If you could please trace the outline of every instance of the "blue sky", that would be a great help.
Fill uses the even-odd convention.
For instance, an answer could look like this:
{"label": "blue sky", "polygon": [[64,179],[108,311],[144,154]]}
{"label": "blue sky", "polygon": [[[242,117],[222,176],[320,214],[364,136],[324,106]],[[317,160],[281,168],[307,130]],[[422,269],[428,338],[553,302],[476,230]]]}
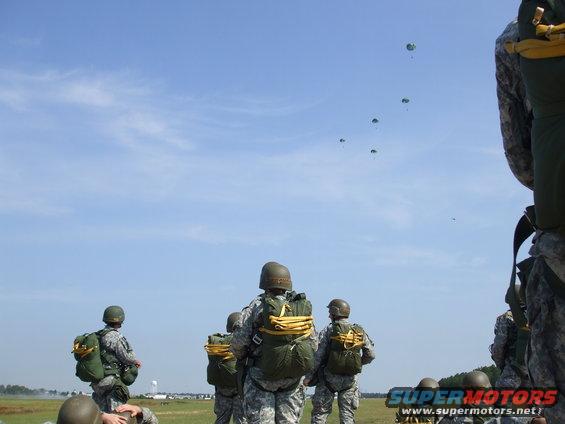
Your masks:
{"label": "blue sky", "polygon": [[[313,302],[317,327],[327,324],[326,304],[334,297],[346,298],[352,305],[352,319],[364,326],[375,342],[377,358],[360,379],[362,391],[384,391],[393,386],[414,384],[424,376],[441,377],[488,363],[494,319],[505,309],[503,299],[511,264],[511,240],[514,223],[533,196],[512,177],[502,151],[495,92],[493,49],[495,38],[517,11],[517,1],[411,1],[290,1],[148,2],[2,2],[0,9],[0,313],[1,322],[0,383],[64,389],[88,388],[74,377],[71,343],[75,335],[98,329],[104,306],[117,303],[127,310],[124,332],[144,364],[133,392],[145,392],[154,378],[165,391],[206,391],[204,342],[207,334],[224,329],[226,315],[246,305],[256,294],[262,263],[274,259],[290,267],[297,291],[305,291]],[[418,44],[413,54],[405,49],[408,41]]]}

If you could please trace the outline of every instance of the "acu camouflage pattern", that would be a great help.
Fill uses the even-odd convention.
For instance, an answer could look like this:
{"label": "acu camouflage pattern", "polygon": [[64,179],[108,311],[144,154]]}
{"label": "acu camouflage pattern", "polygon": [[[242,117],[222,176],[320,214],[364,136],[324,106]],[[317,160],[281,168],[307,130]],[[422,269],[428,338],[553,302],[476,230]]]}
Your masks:
{"label": "acu camouflage pattern", "polygon": [[227,388],[215,387],[215,393],[214,412],[216,416],[215,424],[229,424],[233,415],[233,423],[238,424],[245,424],[246,422],[244,415],[242,399],[238,396],[237,389],[233,388]]}
{"label": "acu camouflage pattern", "polygon": [[[555,233],[544,232],[536,234],[535,243],[530,252],[536,259],[530,274],[526,291],[527,316],[531,332],[531,337],[526,357],[527,364],[532,386],[537,387],[557,387],[561,395],[557,405],[544,411],[548,423],[565,423],[565,329],[562,325],[565,321],[565,301],[554,294],[544,276],[544,260],[558,277],[565,283],[565,238]],[[526,100],[524,84],[520,70],[518,56],[507,54],[503,49],[503,43],[507,40],[516,40],[518,32],[517,22],[509,25],[497,41],[496,54],[497,78],[497,88],[505,150],[510,167],[521,183],[533,188],[533,159],[531,151],[525,147],[531,135],[531,107]]]}
{"label": "acu camouflage pattern", "polygon": [[504,48],[504,42],[518,40],[518,22],[513,20],[496,40],[495,49],[495,56],[498,104],[500,116],[500,123],[504,149],[508,163],[513,174],[522,184],[533,190],[534,175],[533,170],[533,159],[531,151],[531,130],[533,117],[531,105],[527,99],[525,86],[520,71],[519,55],[512,55],[507,53]]}
{"label": "acu camouflage pattern", "polygon": [[[276,424],[297,423],[302,414],[305,400],[305,393],[301,378],[286,378],[278,380],[267,380],[259,367],[253,364],[262,354],[262,345],[256,346],[252,339],[263,322],[262,314],[263,310],[263,294],[256,297],[249,305],[243,309],[241,319],[234,330],[230,348],[238,360],[247,358],[252,364],[248,370],[244,385],[244,410],[248,424],[269,423]],[[314,350],[317,348],[317,338],[314,330],[308,338]],[[286,298],[286,294],[282,294],[280,298]]]}
{"label": "acu camouflage pattern", "polygon": [[497,367],[501,370],[501,374],[496,384],[496,388],[509,388],[530,387],[530,383],[526,367],[516,364],[513,357],[515,350],[515,345],[517,337],[517,328],[512,315],[512,311],[508,311],[498,317],[495,324],[494,332],[495,336],[493,344],[490,347],[491,356]]}
{"label": "acu camouflage pattern", "polygon": [[553,233],[543,233],[536,235],[535,242],[529,253],[536,258],[528,279],[526,291],[527,315],[531,333],[531,337],[527,352],[527,364],[531,380],[532,386],[542,388],[547,387],[557,388],[559,393],[558,403],[553,407],[544,409],[544,413],[548,423],[565,423],[565,300],[554,293],[547,282],[544,270],[544,261],[562,281],[565,281],[565,239],[557,234]]}
{"label": "acu camouflage pattern", "polygon": [[[327,359],[331,342],[331,336],[333,329],[333,322],[328,325],[320,332],[318,348],[315,355],[315,368],[305,377],[311,380],[317,375],[318,381],[312,401],[313,406],[311,423],[314,424],[326,423],[328,417],[332,410],[332,406],[335,393],[337,392],[340,420],[341,424],[349,424],[355,422],[354,418],[355,412],[359,405],[359,399],[360,395],[358,387],[359,373],[351,376],[343,375],[335,375],[324,369],[326,359]],[[363,365],[369,364],[375,358],[374,347],[373,343],[364,330],[364,345],[362,349],[362,357],[361,361]],[[344,324],[350,324],[346,318],[339,321]]]}
{"label": "acu camouflage pattern", "polygon": [[[91,383],[93,391],[92,397],[102,412],[110,412],[116,409],[118,406],[127,402],[129,397],[129,393],[126,386],[120,381],[119,377],[113,375],[109,375],[96,383]],[[106,325],[105,330],[110,330],[100,338],[100,348],[106,350],[116,357],[122,367],[129,366],[135,366],[136,356],[126,339],[118,330]]]}
{"label": "acu camouflage pattern", "polygon": [[144,407],[140,407],[141,409],[141,415],[137,415],[136,417],[131,417],[130,412],[124,412],[117,415],[120,415],[128,418],[128,424],[160,424],[157,418],[152,411],[148,408]]}
{"label": "acu camouflage pattern", "polygon": [[159,423],[158,419],[150,409],[145,407],[141,407],[142,413],[142,417],[137,419],[138,424],[159,424]]}

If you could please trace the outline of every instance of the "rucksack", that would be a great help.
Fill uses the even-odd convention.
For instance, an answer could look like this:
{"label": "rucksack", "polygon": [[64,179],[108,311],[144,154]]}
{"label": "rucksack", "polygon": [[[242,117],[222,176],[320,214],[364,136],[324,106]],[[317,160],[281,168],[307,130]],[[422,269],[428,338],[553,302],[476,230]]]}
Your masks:
{"label": "rucksack", "polygon": [[344,323],[338,320],[332,323],[332,333],[331,331],[328,359],[326,365],[326,369],[333,374],[342,375],[354,375],[360,373],[362,368],[361,356],[361,349],[364,345],[364,330],[357,324]]}
{"label": "rucksack", "polygon": [[76,361],[76,375],[81,381],[95,383],[101,380],[105,377],[105,374],[100,353],[100,345],[97,333],[86,333],[76,337],[74,341],[72,353],[73,353]]}
{"label": "rucksack", "polygon": [[229,350],[230,342],[231,344],[232,334],[225,334],[217,333],[212,335],[208,336],[208,344],[204,346],[208,356],[209,362],[207,368],[207,380],[209,384],[219,387],[228,388],[233,388],[237,387],[236,374],[236,360],[234,356]]}
{"label": "rucksack", "polygon": [[288,292],[285,298],[267,295],[263,297],[262,307],[263,326],[258,329],[262,334],[262,353],[258,363],[266,380],[277,380],[285,378],[297,378],[307,374],[314,366],[314,349],[309,338],[313,330],[312,306],[303,293]]}
{"label": "rucksack", "polygon": [[115,330],[106,328],[97,332],[90,333],[86,333],[75,338],[72,352],[77,362],[76,367],[76,376],[83,381],[93,383],[97,383],[105,377],[109,375],[115,375],[124,384],[128,386],[134,383],[138,375],[138,369],[134,366],[122,366],[114,354],[101,348],[100,339],[109,332]]}

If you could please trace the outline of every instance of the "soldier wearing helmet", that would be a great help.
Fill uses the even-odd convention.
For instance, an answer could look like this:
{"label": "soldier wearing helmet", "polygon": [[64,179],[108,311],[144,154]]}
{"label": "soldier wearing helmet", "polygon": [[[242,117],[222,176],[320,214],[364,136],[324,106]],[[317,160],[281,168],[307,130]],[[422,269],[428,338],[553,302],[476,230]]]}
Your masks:
{"label": "soldier wearing helmet", "polygon": [[232,416],[234,424],[245,424],[245,419],[243,409],[242,399],[238,396],[236,374],[236,361],[233,355],[228,349],[231,342],[233,332],[241,317],[241,312],[233,312],[228,316],[226,326],[226,334],[218,333],[208,336],[208,343],[205,347],[208,353],[209,363],[207,370],[207,378],[209,383],[215,386],[215,391],[214,412],[216,416],[215,424],[229,424]]}
{"label": "soldier wearing helmet", "polygon": [[497,317],[494,330],[495,335],[494,340],[489,349],[493,360],[498,368],[501,370],[501,374],[496,383],[496,388],[503,388],[516,389],[520,387],[525,388],[532,386],[529,380],[527,369],[522,361],[518,361],[516,357],[516,346],[518,335],[518,330],[513,318],[512,312],[510,310]]}
{"label": "soldier wearing helmet", "polygon": [[321,331],[318,339],[319,343],[315,358],[315,367],[306,377],[305,384],[317,386],[312,401],[313,405],[311,423],[316,424],[326,423],[328,417],[331,412],[334,396],[337,392],[340,419],[340,423],[355,423],[354,416],[359,404],[359,398],[358,379],[363,365],[367,365],[375,358],[374,347],[373,343],[362,327],[349,321],[350,307],[346,301],[341,299],[333,299],[328,306],[331,323]]}
{"label": "soldier wearing helmet", "polygon": [[[137,377],[137,370],[143,364],[137,358],[127,340],[119,331],[125,319],[125,313],[122,307],[115,305],[105,308],[103,315],[103,322],[107,325],[98,332],[100,343],[100,353],[106,376],[102,380],[91,384],[93,391],[93,399],[103,412],[109,412],[115,410],[118,406],[127,402],[129,398],[129,391],[127,387]],[[130,375],[133,380],[131,382],[125,381]]]}
{"label": "soldier wearing helmet", "polygon": [[158,424],[158,420],[151,410],[147,408],[125,404],[118,407],[114,413],[107,413],[101,412],[97,405],[90,397],[79,395],[67,399],[62,405],[58,413],[57,424]]}
{"label": "soldier wearing helmet", "polygon": [[[403,409],[408,407],[405,405],[401,405],[396,416],[396,423],[405,424],[413,423],[426,424],[437,424],[441,419],[437,412],[432,415],[427,415],[419,413],[417,414],[402,412]],[[439,389],[439,383],[435,379],[428,377],[424,377],[413,390],[418,391],[434,391]],[[424,404],[418,404],[418,407],[427,406],[434,408],[431,402]]]}
{"label": "soldier wearing helmet", "polygon": [[[440,424],[473,424],[477,423],[492,424],[544,424],[546,419],[539,417],[522,417],[506,416],[500,417],[473,415],[462,415],[464,416],[446,417],[440,421]],[[464,389],[478,389],[487,390],[492,388],[492,386],[488,375],[481,371],[476,370],[466,374],[463,378],[462,385]],[[482,407],[479,403],[476,407]]]}
{"label": "soldier wearing helmet", "polygon": [[238,360],[238,366],[242,376],[239,384],[244,400],[244,409],[248,424],[298,423],[302,414],[305,398],[305,389],[302,383],[303,377],[314,364],[314,353],[317,343],[311,312],[311,305],[303,293],[298,294],[292,291],[292,280],[288,268],[276,262],[268,262],[263,266],[260,277],[259,288],[265,291],[243,309],[240,324],[234,331],[230,349]]}

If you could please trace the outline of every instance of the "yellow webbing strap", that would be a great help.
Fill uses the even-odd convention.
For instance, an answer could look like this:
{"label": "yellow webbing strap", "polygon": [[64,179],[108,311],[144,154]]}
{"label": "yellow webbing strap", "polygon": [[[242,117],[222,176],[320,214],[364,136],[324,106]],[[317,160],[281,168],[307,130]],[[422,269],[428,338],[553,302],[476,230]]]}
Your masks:
{"label": "yellow webbing strap", "polygon": [[269,320],[271,324],[275,329],[275,330],[268,329],[260,326],[259,331],[265,333],[276,336],[295,335],[301,335],[305,337],[309,336],[312,332],[313,324],[313,316],[284,316],[285,312],[291,310],[290,305],[286,304],[281,309],[279,316],[270,315]]}
{"label": "yellow webbing strap", "polygon": [[541,59],[559,57],[565,56],[565,38],[556,39],[547,41],[535,39],[528,39],[518,42],[506,42],[504,46],[506,51],[511,54],[517,54],[528,59]]}
{"label": "yellow webbing strap", "polygon": [[94,351],[95,347],[87,348],[86,345],[80,345],[80,343],[74,343],[72,353],[77,354],[82,358],[83,358],[89,354]]}
{"label": "yellow webbing strap", "polygon": [[347,350],[355,349],[360,348],[364,346],[364,340],[363,333],[358,332],[351,328],[347,333],[342,333],[335,336],[331,337],[331,339],[343,344],[343,348]]}
{"label": "yellow webbing strap", "polygon": [[233,354],[229,349],[230,345],[228,344],[206,344],[204,347],[206,351],[209,356],[218,356],[227,361],[235,358]]}
{"label": "yellow webbing strap", "polygon": [[557,34],[561,34],[565,32],[565,24],[553,25],[546,25],[540,24],[536,26],[536,35],[541,36],[545,36],[548,38],[552,35]]}

